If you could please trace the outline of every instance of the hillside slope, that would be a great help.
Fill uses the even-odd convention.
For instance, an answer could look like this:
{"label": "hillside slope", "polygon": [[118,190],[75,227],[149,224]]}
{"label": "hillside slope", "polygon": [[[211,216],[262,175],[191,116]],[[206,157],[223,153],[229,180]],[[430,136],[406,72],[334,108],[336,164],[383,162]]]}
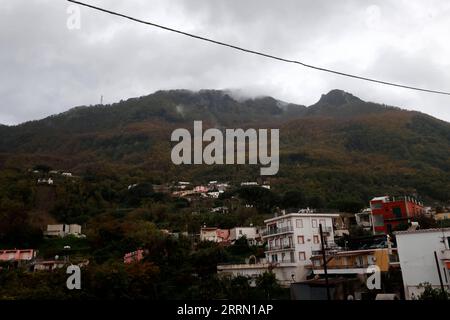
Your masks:
{"label": "hillside slope", "polygon": [[0,163],[4,166],[31,166],[38,163],[46,163],[53,167],[71,170],[81,174],[87,170],[110,167],[114,172],[143,175],[163,181],[173,179],[194,179],[198,180],[219,179],[254,179],[260,170],[254,166],[223,166],[219,167],[197,166],[173,166],[170,160],[170,134],[176,128],[184,127],[192,130],[193,120],[203,120],[206,126],[225,128],[247,127],[280,128],[281,165],[279,175],[270,179],[279,190],[300,189],[327,199],[356,198],[365,200],[375,194],[398,193],[416,193],[426,198],[444,201],[450,200],[450,124],[427,115],[364,101],[345,92],[336,89],[321,97],[317,103],[309,107],[287,103],[268,97],[249,99],[235,98],[227,91],[204,90],[197,92],[183,90],[157,91],[149,96],[131,99],[107,106],[78,107],[61,114],[11,127],[0,127]]}

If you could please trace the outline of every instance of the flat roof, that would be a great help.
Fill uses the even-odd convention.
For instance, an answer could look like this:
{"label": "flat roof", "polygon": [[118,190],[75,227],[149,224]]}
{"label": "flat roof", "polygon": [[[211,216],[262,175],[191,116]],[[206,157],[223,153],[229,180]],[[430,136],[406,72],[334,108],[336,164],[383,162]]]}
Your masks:
{"label": "flat roof", "polygon": [[290,213],[282,215],[284,214],[279,215],[279,216],[264,220],[265,223],[278,220],[280,219],[294,217],[329,217],[331,218],[338,217],[341,215],[338,213]]}
{"label": "flat roof", "polygon": [[410,234],[423,233],[442,232],[450,232],[450,227],[446,228],[435,228],[425,229],[413,230],[407,231],[409,230],[401,231],[395,231],[394,233],[395,235]]}
{"label": "flat roof", "polygon": [[[345,251],[345,250],[336,252],[335,255],[328,255],[328,257],[337,256],[350,256],[363,254],[367,253],[371,253],[377,251],[382,251],[382,250],[386,251],[390,248],[386,247],[384,248],[374,248],[355,250],[349,250]],[[311,258],[316,257],[322,257],[322,254],[317,254],[319,255],[312,255]],[[393,247],[389,250],[397,251],[397,248]]]}

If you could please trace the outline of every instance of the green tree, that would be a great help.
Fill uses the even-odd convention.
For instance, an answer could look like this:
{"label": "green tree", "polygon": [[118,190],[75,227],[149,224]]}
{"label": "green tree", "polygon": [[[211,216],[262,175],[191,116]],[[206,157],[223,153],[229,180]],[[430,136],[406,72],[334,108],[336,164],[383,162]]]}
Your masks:
{"label": "green tree", "polygon": [[429,283],[421,283],[419,287],[424,289],[424,290],[418,297],[419,300],[449,300],[450,298],[450,294],[448,291],[444,290],[444,291],[440,288],[433,288],[431,284]]}

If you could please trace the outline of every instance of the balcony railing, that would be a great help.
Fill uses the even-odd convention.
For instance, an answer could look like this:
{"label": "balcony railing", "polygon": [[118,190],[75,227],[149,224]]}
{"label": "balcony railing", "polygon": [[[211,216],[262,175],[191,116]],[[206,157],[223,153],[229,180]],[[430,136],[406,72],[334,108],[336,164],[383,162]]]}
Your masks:
{"label": "balcony railing", "polygon": [[295,248],[294,244],[290,243],[292,244],[287,244],[273,245],[268,247],[268,251],[280,250],[289,249],[293,249]]}
{"label": "balcony railing", "polygon": [[289,263],[295,263],[295,259],[294,258],[290,259],[292,258],[286,258],[284,259],[283,259],[279,261],[277,261],[278,264]]}
{"label": "balcony railing", "polygon": [[[362,268],[367,269],[367,268],[372,265],[365,263],[361,264],[357,263],[359,264],[349,264],[331,265],[327,265],[327,269],[331,271],[331,270],[336,269],[360,269]],[[321,270],[323,269],[323,265],[322,263],[319,265],[314,265],[313,263],[313,269],[316,270]]]}
{"label": "balcony railing", "polygon": [[262,237],[267,236],[279,234],[291,232],[293,232],[293,227],[291,226],[288,226],[284,227],[280,227],[272,229],[269,229],[262,232]]}

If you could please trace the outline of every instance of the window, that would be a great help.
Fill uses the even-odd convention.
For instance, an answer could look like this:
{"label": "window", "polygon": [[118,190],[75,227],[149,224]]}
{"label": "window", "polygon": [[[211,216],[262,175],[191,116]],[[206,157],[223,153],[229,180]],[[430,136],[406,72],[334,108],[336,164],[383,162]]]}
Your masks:
{"label": "window", "polygon": [[298,244],[304,244],[304,236],[299,236],[297,237],[298,241]]}
{"label": "window", "polygon": [[303,220],[301,219],[296,219],[296,228],[303,228]]}
{"label": "window", "polygon": [[373,223],[375,227],[385,226],[384,225],[384,217],[381,215],[373,215]]}
{"label": "window", "polygon": [[319,244],[320,243],[319,238],[319,236],[318,235],[314,235],[313,239],[313,243],[315,244]]}
{"label": "window", "polygon": [[272,256],[272,262],[277,262],[278,260],[278,256],[279,255],[275,254],[273,255]]}
{"label": "window", "polygon": [[319,221],[319,225],[320,223],[324,229],[326,225],[325,224],[325,219],[320,219]]}
{"label": "window", "polygon": [[243,234],[242,231],[243,230],[239,230],[239,235],[242,235]]}
{"label": "window", "polygon": [[399,207],[394,207],[393,209],[393,213],[396,218],[401,218],[402,216],[401,208]]}
{"label": "window", "polygon": [[362,256],[358,256],[356,262],[356,263],[358,267],[362,267],[364,264],[364,260]]}
{"label": "window", "polygon": [[312,226],[313,228],[317,228],[317,220],[316,219],[312,219]]}
{"label": "window", "polygon": [[381,209],[382,207],[382,203],[378,202],[374,203],[371,204],[371,209]]}
{"label": "window", "polygon": [[302,261],[306,260],[306,257],[305,252],[299,252],[299,260]]}

